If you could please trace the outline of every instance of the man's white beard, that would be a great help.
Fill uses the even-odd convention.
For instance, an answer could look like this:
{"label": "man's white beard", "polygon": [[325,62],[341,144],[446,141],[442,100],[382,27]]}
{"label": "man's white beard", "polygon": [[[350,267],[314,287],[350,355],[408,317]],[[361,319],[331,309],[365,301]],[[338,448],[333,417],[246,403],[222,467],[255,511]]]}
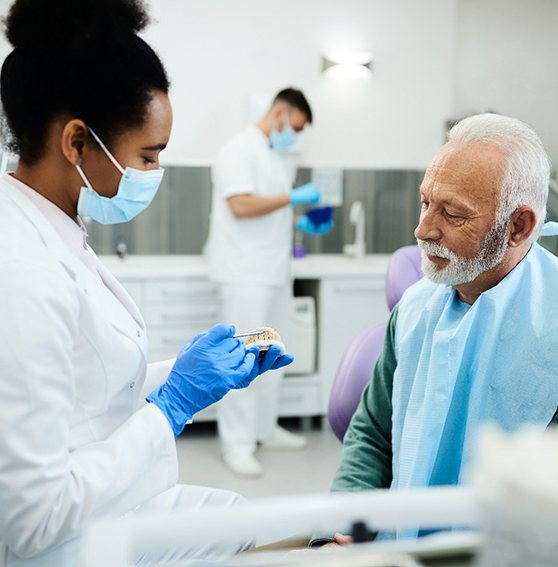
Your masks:
{"label": "man's white beard", "polygon": [[[475,258],[470,259],[459,256],[442,245],[417,239],[418,244],[422,251],[421,266],[423,272],[426,277],[435,283],[445,284],[453,286],[461,285],[473,281],[481,274],[496,267],[502,260],[508,247],[506,235],[507,221],[497,226],[492,228],[483,239],[479,253]],[[428,259],[427,255],[448,259],[449,263],[442,268]]]}

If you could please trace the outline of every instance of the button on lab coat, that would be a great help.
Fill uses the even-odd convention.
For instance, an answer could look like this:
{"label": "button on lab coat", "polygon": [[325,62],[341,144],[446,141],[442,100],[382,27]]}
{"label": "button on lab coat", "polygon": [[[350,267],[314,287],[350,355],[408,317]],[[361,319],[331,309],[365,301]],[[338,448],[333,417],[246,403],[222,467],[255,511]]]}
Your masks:
{"label": "button on lab coat", "polygon": [[[167,377],[169,364],[149,368],[146,363],[147,343],[140,312],[131,314],[105,285],[69,251],[51,225],[28,198],[5,180],[0,180],[0,472],[0,566],[25,565],[62,565],[68,543],[77,537],[88,522],[101,516],[119,516],[131,511],[174,485],[178,477],[176,450],[172,430],[158,408],[144,401],[144,396]],[[120,285],[114,280],[110,280],[111,287]],[[35,558],[25,563],[21,558]]]}

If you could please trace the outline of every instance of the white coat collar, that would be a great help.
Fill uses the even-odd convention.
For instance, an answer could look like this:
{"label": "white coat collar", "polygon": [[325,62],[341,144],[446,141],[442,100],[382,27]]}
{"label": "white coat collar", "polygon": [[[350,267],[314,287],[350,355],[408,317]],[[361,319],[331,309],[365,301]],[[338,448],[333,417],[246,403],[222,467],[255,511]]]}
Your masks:
{"label": "white coat collar", "polygon": [[[130,313],[115,296],[106,285],[101,282],[67,247],[51,224],[25,194],[5,180],[0,178],[1,191],[20,209],[22,213],[34,226],[51,254],[60,261],[73,278],[80,289],[94,302],[105,308],[99,309],[112,325],[131,338],[145,354],[147,350],[147,344],[144,330],[145,325],[140,313],[130,297],[130,304],[136,312]],[[101,277],[112,287],[119,287],[126,293],[109,271],[101,265]]]}

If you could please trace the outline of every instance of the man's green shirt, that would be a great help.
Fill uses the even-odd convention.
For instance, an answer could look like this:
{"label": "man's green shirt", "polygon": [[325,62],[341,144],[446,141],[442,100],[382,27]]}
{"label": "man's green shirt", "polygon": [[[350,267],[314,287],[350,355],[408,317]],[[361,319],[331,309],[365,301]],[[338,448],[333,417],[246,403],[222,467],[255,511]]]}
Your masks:
{"label": "man's green shirt", "polygon": [[[360,403],[345,435],[340,465],[333,480],[332,491],[353,491],[377,488],[389,488],[392,480],[392,445],[391,441],[393,376],[397,365],[395,354],[395,332],[398,309],[396,305],[388,322],[383,350],[373,370],[372,380],[364,389]],[[558,410],[548,426],[558,425]]]}
{"label": "man's green shirt", "polygon": [[[374,367],[371,380],[364,390],[358,407],[350,423],[344,439],[340,463],[331,487],[331,491],[347,492],[380,488],[389,488],[392,481],[392,444],[391,440],[392,420],[392,401],[393,379],[397,363],[395,353],[395,333],[398,310],[397,305],[392,312],[387,327],[383,350]],[[311,539],[311,544],[322,543],[331,540],[331,535],[317,534]],[[558,409],[548,426],[558,426]]]}

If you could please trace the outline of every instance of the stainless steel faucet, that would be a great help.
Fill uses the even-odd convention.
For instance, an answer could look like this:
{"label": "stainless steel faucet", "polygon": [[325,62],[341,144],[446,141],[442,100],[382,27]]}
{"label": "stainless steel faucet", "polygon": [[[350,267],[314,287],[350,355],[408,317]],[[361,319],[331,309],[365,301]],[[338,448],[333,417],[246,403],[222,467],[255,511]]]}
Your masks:
{"label": "stainless steel faucet", "polygon": [[349,216],[351,224],[355,225],[355,239],[354,243],[346,244],[343,249],[344,253],[355,258],[361,258],[366,254],[365,233],[365,213],[363,203],[357,200],[358,201],[353,202],[350,211]]}
{"label": "stainless steel faucet", "polygon": [[119,258],[124,259],[127,255],[128,252],[127,245],[126,241],[123,239],[119,239],[116,244],[116,253]]}

